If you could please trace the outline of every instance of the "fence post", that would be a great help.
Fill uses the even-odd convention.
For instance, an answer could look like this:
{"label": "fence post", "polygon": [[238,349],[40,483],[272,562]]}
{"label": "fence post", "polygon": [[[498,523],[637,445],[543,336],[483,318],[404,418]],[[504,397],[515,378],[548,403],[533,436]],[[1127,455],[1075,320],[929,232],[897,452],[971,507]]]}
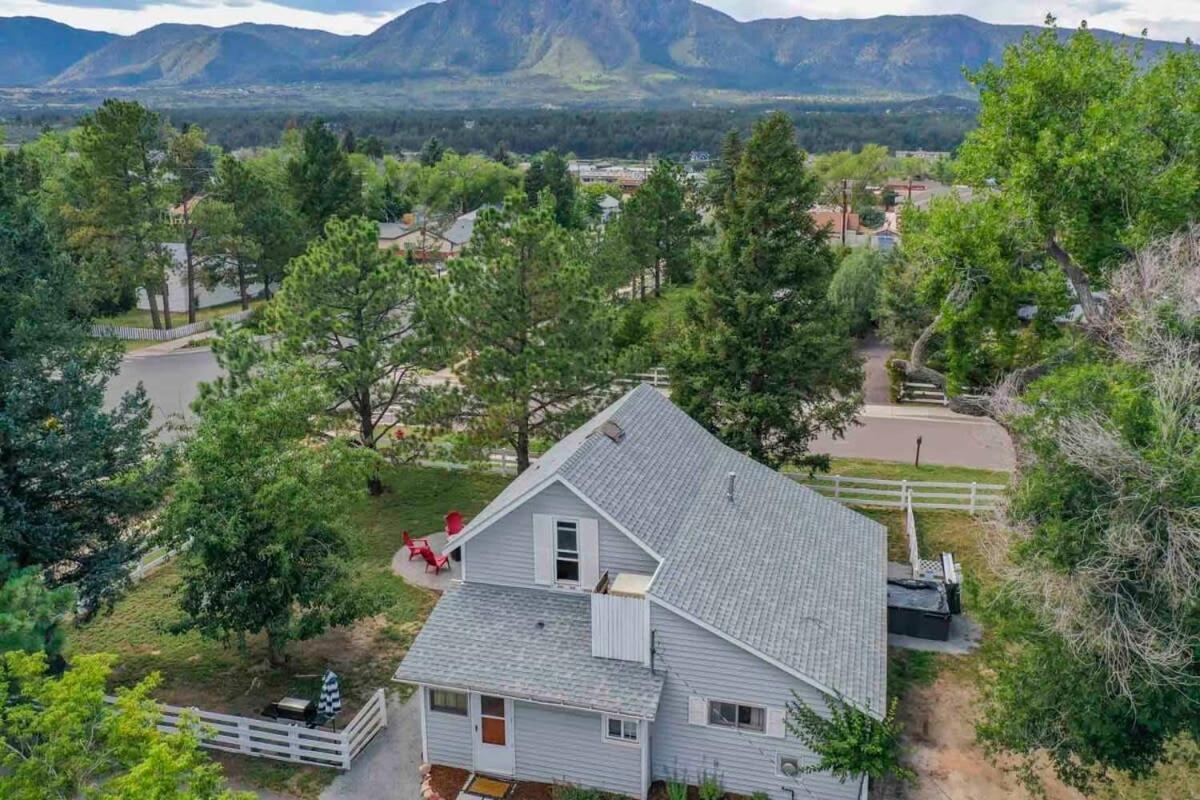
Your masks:
{"label": "fence post", "polygon": [[387,717],[386,694],[383,688],[377,690],[377,696],[380,708],[381,723],[381,727],[387,727],[388,722]]}
{"label": "fence post", "polygon": [[907,494],[908,490],[908,479],[901,479],[900,499],[901,498],[900,506],[903,510],[906,500],[911,506],[911,498],[909,498]]}
{"label": "fence post", "polygon": [[239,719],[237,723],[237,733],[240,751],[248,754],[252,752],[251,740],[248,721],[244,719]]}
{"label": "fence post", "polygon": [[834,475],[834,486],[835,490],[834,497],[836,499],[840,498],[840,487],[841,475]]}
{"label": "fence post", "polygon": [[298,729],[293,725],[288,728],[287,734],[289,747],[288,759],[293,761],[297,761],[301,760],[300,755],[301,751],[299,742]]}
{"label": "fence post", "polygon": [[970,498],[970,504],[969,513],[973,515],[976,513],[977,483],[973,481],[971,485]]}

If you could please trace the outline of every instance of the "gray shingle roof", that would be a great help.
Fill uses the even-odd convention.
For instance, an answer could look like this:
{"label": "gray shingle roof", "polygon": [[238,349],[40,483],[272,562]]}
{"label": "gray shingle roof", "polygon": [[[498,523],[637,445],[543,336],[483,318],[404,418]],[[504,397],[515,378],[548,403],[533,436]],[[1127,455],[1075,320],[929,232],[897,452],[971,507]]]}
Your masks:
{"label": "gray shingle roof", "polygon": [[498,586],[467,582],[447,591],[437,604],[395,675],[395,680],[472,690],[653,720],[665,679],[637,663],[591,657],[590,598],[586,595]]}
{"label": "gray shingle roof", "polygon": [[[665,560],[649,592],[654,596],[866,709],[882,714],[886,699],[886,531],[883,526],[726,447],[657,391],[642,384],[559,443],[501,493],[467,529],[478,529],[515,499],[554,475],[560,475]],[[619,443],[594,431],[611,418],[626,434]],[[728,472],[736,472],[734,501],[727,500]]]}
{"label": "gray shingle roof", "polygon": [[[562,461],[557,472],[665,559],[649,593],[861,706],[881,714],[886,701],[886,530],[882,525],[802,486],[791,479],[727,447],[657,391],[644,384],[634,389],[603,417],[619,424],[625,435],[619,444],[602,435],[586,436]],[[734,501],[727,499],[728,473],[736,473]]]}

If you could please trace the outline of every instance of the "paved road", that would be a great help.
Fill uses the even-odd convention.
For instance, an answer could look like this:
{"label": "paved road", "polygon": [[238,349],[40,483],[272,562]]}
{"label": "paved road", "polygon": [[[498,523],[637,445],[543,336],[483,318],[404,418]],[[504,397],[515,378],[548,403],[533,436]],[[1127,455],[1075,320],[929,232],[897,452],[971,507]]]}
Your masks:
{"label": "paved road", "polygon": [[[907,461],[913,459],[916,436],[923,436],[922,463],[990,469],[1011,470],[1014,464],[1012,447],[1006,433],[990,420],[960,416],[938,407],[886,406],[886,374],[880,377],[885,348],[877,343],[864,349],[869,364],[867,385],[868,403],[860,420],[863,424],[852,428],[843,439],[822,436],[814,445],[814,451],[846,457]],[[124,360],[119,375],[109,384],[108,403],[115,403],[120,394],[143,383],[155,408],[155,425],[193,419],[188,407],[197,395],[199,382],[214,380],[221,372],[208,348],[189,348],[165,354],[129,356]],[[159,434],[164,441],[171,441],[180,434],[167,428]]]}
{"label": "paved road", "polygon": [[[177,422],[194,419],[188,407],[197,396],[199,383],[215,380],[222,372],[209,348],[189,348],[166,354],[143,356],[135,354],[126,357],[122,362],[120,370],[110,383],[106,395],[108,405],[115,404],[122,394],[135,388],[139,382],[143,384],[154,407],[154,424],[159,427],[171,421]],[[176,439],[179,433],[165,428],[159,435],[165,441]]]}
{"label": "paved road", "polygon": [[1012,470],[1016,462],[1009,435],[992,420],[959,415],[938,407],[867,405],[858,420],[863,424],[850,428],[843,439],[838,439],[825,435],[814,442],[813,451],[843,457],[899,461],[912,461],[915,455],[916,437],[922,437],[921,463],[999,470]]}

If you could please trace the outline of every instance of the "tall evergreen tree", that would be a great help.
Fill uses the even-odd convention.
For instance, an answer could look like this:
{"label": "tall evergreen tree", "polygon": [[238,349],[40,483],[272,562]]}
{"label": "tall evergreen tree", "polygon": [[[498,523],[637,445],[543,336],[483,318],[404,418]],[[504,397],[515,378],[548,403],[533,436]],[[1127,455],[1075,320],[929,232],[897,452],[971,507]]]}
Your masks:
{"label": "tall evergreen tree", "polygon": [[420,151],[418,158],[422,166],[428,167],[432,167],[438,164],[446,154],[446,150],[444,146],[437,136],[432,136],[426,140]]}
{"label": "tall evergreen tree", "polygon": [[347,155],[341,148],[337,138],[321,119],[316,119],[303,130],[300,154],[288,164],[289,183],[299,211],[307,224],[311,235],[319,234],[328,220],[335,216],[350,216],[360,212],[362,205],[362,187],[360,179],[351,168]]}
{"label": "tall evergreen tree", "polygon": [[165,478],[161,461],[154,459],[149,435],[150,407],[142,390],[123,396],[112,410],[104,411],[105,385],[118,368],[121,354],[115,343],[89,339],[86,320],[77,315],[88,306],[78,291],[75,271],[50,240],[26,192],[25,163],[19,155],[0,158],[0,554],[18,568],[39,567],[52,587],[74,583],[85,608],[94,608],[115,595],[145,542],[125,534],[130,521],[157,500]]}
{"label": "tall evergreen tree", "polygon": [[[79,188],[77,199],[81,205],[71,213],[73,245],[93,256],[100,252],[112,271],[111,283],[125,287],[140,286],[146,292],[154,327],[171,327],[170,299],[165,278],[174,261],[163,243],[168,240],[167,215],[171,194],[162,156],[166,146],[165,128],[159,116],[135,102],[109,99],[81,121],[78,142],[79,157],[74,164],[74,178]],[[159,299],[163,304],[160,318]]]}
{"label": "tall evergreen tree", "polygon": [[529,207],[520,193],[511,194],[501,210],[487,210],[480,215],[467,255],[450,263],[443,328],[462,352],[456,370],[469,403],[472,430],[483,438],[504,438],[516,451],[519,470],[529,467],[531,439],[536,435],[559,436],[580,422],[606,397],[614,366],[613,330],[614,318],[604,292],[569,232],[556,222],[554,197],[546,190],[537,206]]}
{"label": "tall evergreen tree", "polygon": [[180,132],[173,132],[167,143],[167,166],[171,177],[168,182],[172,200],[176,205],[177,212],[174,220],[184,247],[185,265],[184,281],[188,322],[195,323],[197,306],[195,290],[198,274],[195,247],[200,231],[193,218],[196,205],[211,180],[214,162],[214,152],[207,145],[204,131],[196,126],[189,126]]}
{"label": "tall evergreen tree", "polygon": [[677,283],[687,279],[690,266],[691,245],[699,232],[699,216],[691,206],[687,193],[686,179],[682,167],[668,160],[659,160],[647,180],[622,209],[623,229],[630,238],[630,251],[637,257],[640,282],[644,296],[644,272],[651,272],[655,296],[661,295],[661,284],[666,276]]}
{"label": "tall evergreen tree", "polygon": [[[419,382],[420,371],[435,368],[438,351],[416,300],[429,274],[424,267],[401,258],[392,250],[377,247],[377,226],[363,218],[332,221],[327,225],[325,236],[313,242],[306,253],[293,261],[288,277],[271,307],[272,318],[281,335],[283,351],[314,361],[321,382],[336,401],[345,403],[353,413],[361,446],[373,450],[401,421],[409,425],[426,420],[422,415],[432,407],[436,393]],[[368,479],[371,494],[381,494],[383,487],[377,474]]]}
{"label": "tall evergreen tree", "polygon": [[556,150],[551,149],[543,152],[534,157],[524,177],[524,188],[529,206],[538,205],[542,191],[548,189],[552,194],[554,201],[554,215],[558,224],[566,228],[577,227],[580,220],[577,205],[577,192],[574,180],[570,174],[567,160]]}
{"label": "tall evergreen tree", "polygon": [[774,114],[757,123],[738,163],[723,211],[722,235],[717,253],[701,268],[698,299],[689,310],[689,322],[683,340],[672,354],[673,397],[687,412],[733,447],[769,465],[824,461],[807,455],[809,443],[822,431],[844,432],[861,404],[862,367],[853,350],[853,341],[826,298],[835,259],[807,211],[820,188],[805,168],[805,154],[795,145],[793,124],[784,114]]}

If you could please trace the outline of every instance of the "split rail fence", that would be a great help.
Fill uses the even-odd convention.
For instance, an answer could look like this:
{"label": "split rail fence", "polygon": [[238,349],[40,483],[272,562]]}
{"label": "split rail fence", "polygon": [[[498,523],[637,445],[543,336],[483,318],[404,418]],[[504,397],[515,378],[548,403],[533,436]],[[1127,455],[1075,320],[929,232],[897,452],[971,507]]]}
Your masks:
{"label": "split rail fence", "polygon": [[[157,726],[160,731],[171,733],[179,731],[188,719],[199,726],[202,747],[256,757],[349,770],[353,761],[378,732],[388,725],[384,689],[378,689],[344,729],[337,732],[252,718],[168,705],[159,706],[162,716]],[[105,697],[108,703],[116,702],[114,697]]]}

